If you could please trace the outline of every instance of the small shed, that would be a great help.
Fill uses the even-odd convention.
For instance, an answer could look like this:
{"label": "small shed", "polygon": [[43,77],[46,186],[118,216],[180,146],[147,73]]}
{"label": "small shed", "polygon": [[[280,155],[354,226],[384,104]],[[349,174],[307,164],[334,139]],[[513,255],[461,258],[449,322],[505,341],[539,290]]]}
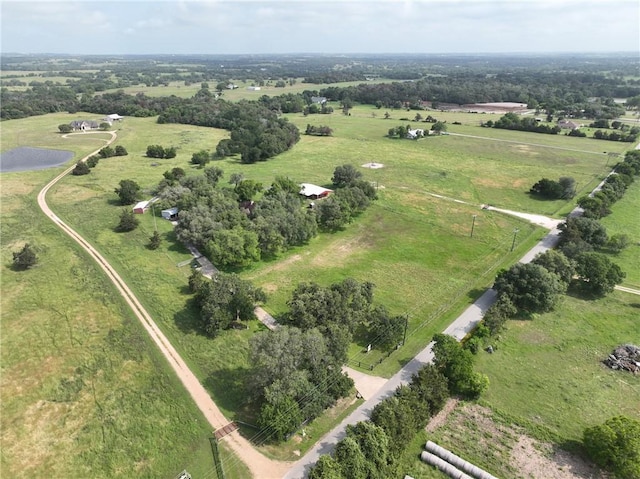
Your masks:
{"label": "small shed", "polygon": [[317,199],[324,198],[330,195],[334,191],[320,186],[304,183],[299,185],[301,188],[299,194],[304,196],[308,199]]}
{"label": "small shed", "polygon": [[178,208],[176,207],[171,207],[173,208],[166,209],[161,211],[161,214],[162,218],[172,221],[176,220],[177,218],[178,212]]}
{"label": "small shed", "polygon": [[138,214],[144,214],[149,208],[150,201],[142,201],[137,203],[136,203],[133,208],[133,213]]}

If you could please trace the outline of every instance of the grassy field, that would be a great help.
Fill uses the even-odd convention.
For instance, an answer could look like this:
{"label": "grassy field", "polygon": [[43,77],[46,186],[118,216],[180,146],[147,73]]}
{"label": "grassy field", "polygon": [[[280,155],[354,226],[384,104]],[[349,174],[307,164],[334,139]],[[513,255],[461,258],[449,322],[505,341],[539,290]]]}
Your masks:
{"label": "grassy field", "polygon": [[[125,304],[115,293],[99,269],[39,211],[35,199],[36,193],[59,169],[2,175],[1,209],[2,217],[1,329],[2,399],[1,475],[15,477],[69,477],[74,476],[109,477],[173,477],[184,468],[200,477],[213,471],[213,459],[208,439],[211,429]],[[28,241],[37,249],[40,261],[37,267],[21,273],[10,269],[12,253]],[[229,471],[231,477],[246,477],[246,468]],[[64,145],[76,151],[91,150],[85,146]]]}
{"label": "grassy field", "polygon": [[[539,202],[525,193],[540,177],[574,176],[582,190],[590,189],[605,173],[606,155],[500,142],[451,135],[414,142],[386,139],[386,131],[400,121],[383,119],[374,108],[357,107],[349,117],[341,114],[307,117],[292,114],[289,119],[303,130],[307,123],[330,126],[335,132],[332,138],[304,137],[291,151],[261,164],[243,165],[233,158],[217,163],[228,176],[236,171],[267,186],[276,175],[286,175],[299,182],[329,184],[334,167],[341,164],[385,163],[380,170],[361,169],[365,178],[378,184],[380,199],[355,223],[337,234],[318,236],[309,246],[291,251],[274,261],[259,263],[240,272],[270,293],[266,308],[276,315],[284,311],[287,297],[298,281],[335,282],[349,276],[376,283],[376,301],[386,305],[393,314],[410,313],[408,344],[376,368],[375,375],[390,376],[492,282],[496,270],[517,260],[545,232],[514,218],[479,209],[482,203],[539,214],[556,215],[572,206],[565,202]],[[118,142],[131,153],[127,157],[103,159],[88,177],[67,177],[49,194],[51,208],[104,254],[138,296],[228,417],[252,420],[244,388],[249,369],[247,355],[249,338],[264,327],[256,321],[243,331],[226,331],[216,340],[207,339],[197,331],[196,312],[185,289],[190,269],[177,266],[191,257],[175,240],[170,223],[144,215],[138,230],[124,234],[114,233],[120,211],[114,189],[121,179],[133,178],[147,191],[160,181],[163,172],[177,165],[188,170],[191,154],[201,149],[213,149],[228,132],[185,125],[158,125],[153,118],[128,118],[118,125]],[[88,135],[64,141],[57,132],[57,125],[72,119],[96,116],[87,114],[55,114],[3,123],[2,149],[23,145],[82,150],[84,142],[100,145]],[[572,138],[472,128],[473,135],[496,134],[507,140],[579,149]],[[178,147],[178,156],[171,160],[150,160],[143,155],[149,143]],[[152,251],[145,246],[156,224],[164,240],[160,250]],[[351,360],[356,363],[367,338],[360,338],[351,349]],[[29,197],[34,211],[34,191],[8,193],[18,201]],[[19,184],[30,173],[3,175],[3,196],[7,177]],[[432,197],[429,192],[462,200],[468,204]],[[519,228],[515,251],[510,251],[514,228]],[[469,237],[472,215],[477,215],[473,239]],[[580,150],[597,152],[595,146],[586,141]],[[48,290],[48,296],[64,301],[65,295]],[[16,245],[4,242],[5,254]]]}

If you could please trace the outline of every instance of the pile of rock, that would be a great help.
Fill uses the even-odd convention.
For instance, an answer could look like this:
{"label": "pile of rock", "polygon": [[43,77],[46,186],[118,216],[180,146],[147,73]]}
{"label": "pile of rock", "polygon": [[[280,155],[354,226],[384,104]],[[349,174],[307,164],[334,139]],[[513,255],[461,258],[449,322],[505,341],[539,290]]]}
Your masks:
{"label": "pile of rock", "polygon": [[634,345],[629,344],[625,345],[622,345],[613,350],[613,352],[603,361],[605,365],[615,370],[625,370],[636,374],[640,372],[640,348]]}

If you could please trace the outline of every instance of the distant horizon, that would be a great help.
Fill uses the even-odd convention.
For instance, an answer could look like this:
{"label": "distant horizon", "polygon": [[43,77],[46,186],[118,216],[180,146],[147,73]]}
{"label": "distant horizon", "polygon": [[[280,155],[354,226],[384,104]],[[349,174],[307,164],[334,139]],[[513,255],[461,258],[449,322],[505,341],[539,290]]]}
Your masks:
{"label": "distant horizon", "polygon": [[592,52],[584,51],[545,52],[541,51],[519,52],[511,52],[507,51],[499,52],[426,52],[422,53],[410,52],[331,52],[326,53],[312,52],[250,53],[175,53],[158,52],[138,53],[91,53],[37,52],[0,52],[0,56],[48,56],[87,57],[91,56],[106,57],[120,57],[171,56],[178,57],[182,56],[219,57],[231,57],[254,56],[258,57],[299,56],[347,57],[352,56],[372,57],[379,56],[436,56],[440,57],[455,56],[543,56],[551,57],[556,56],[567,56],[571,55],[580,56],[632,55],[637,55],[640,63],[640,50],[616,50],[614,51],[596,51]]}
{"label": "distant horizon", "polygon": [[141,0],[134,1],[65,0],[0,0],[1,51],[23,54],[116,55],[265,55],[336,52],[330,55],[387,54],[435,54],[450,55],[473,54],[526,54],[640,52],[640,2],[633,0],[368,0]]}

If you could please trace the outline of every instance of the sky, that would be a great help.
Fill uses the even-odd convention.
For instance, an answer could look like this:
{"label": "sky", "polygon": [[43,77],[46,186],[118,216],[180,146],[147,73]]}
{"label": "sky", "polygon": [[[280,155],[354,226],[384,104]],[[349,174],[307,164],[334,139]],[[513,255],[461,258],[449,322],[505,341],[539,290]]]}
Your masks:
{"label": "sky", "polygon": [[357,53],[483,53],[640,52],[640,0],[279,0],[261,1],[239,0],[131,0],[127,1],[93,0],[58,1],[0,0],[1,53],[133,54],[253,54],[308,53],[342,54]]}

